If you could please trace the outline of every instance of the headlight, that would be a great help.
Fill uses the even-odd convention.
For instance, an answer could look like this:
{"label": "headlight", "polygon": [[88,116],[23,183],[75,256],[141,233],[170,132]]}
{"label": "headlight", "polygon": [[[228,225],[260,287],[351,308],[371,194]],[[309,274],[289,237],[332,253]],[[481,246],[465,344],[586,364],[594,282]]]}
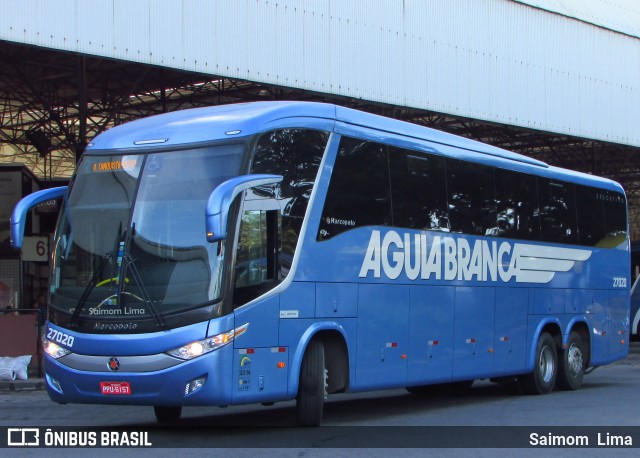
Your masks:
{"label": "headlight", "polygon": [[71,353],[72,352],[65,348],[60,346],[53,342],[43,338],[43,348],[46,353],[54,359],[58,359]]}
{"label": "headlight", "polygon": [[233,330],[210,337],[203,340],[192,342],[167,352],[170,355],[185,360],[189,360],[210,352],[222,347],[233,341],[247,330],[249,323],[247,323]]}

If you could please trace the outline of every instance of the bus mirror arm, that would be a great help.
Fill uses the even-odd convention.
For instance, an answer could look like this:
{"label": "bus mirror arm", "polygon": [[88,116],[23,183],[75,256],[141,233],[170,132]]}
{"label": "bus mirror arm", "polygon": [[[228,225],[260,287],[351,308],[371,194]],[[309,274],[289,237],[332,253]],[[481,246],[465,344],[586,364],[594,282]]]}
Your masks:
{"label": "bus mirror arm", "polygon": [[278,183],[283,180],[283,176],[276,175],[256,174],[250,174],[232,178],[222,183],[213,190],[209,197],[206,209],[205,219],[207,240],[211,243],[224,240],[226,236],[226,229],[228,220],[229,210],[234,199],[238,194],[250,188],[258,186]]}
{"label": "bus mirror arm", "polygon": [[22,198],[14,208],[10,221],[10,242],[12,247],[17,249],[21,248],[23,243],[25,226],[28,213],[31,209],[40,203],[64,197],[67,194],[68,186],[63,186],[43,190],[35,192]]}

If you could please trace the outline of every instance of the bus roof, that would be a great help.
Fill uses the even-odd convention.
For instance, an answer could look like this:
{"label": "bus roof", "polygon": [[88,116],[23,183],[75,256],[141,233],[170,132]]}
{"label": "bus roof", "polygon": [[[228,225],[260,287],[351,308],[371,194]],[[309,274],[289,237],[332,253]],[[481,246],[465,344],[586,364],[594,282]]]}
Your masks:
{"label": "bus roof", "polygon": [[622,191],[621,186],[611,180],[551,166],[541,161],[516,153],[476,141],[423,126],[331,104],[312,102],[276,101],[272,102],[256,102],[222,105],[177,111],[148,117],[117,126],[99,135],[88,146],[84,154],[102,154],[116,150],[127,150],[133,152],[138,149],[159,148],[165,149],[190,144],[202,143],[225,139],[235,136],[242,137],[284,126],[317,128],[319,121],[332,126],[331,130],[340,130],[339,125],[347,125],[354,129],[363,128],[405,138],[410,141],[444,145],[480,155],[474,158],[479,163],[488,160],[494,165],[509,167],[510,162],[515,169],[553,178],[562,179]]}

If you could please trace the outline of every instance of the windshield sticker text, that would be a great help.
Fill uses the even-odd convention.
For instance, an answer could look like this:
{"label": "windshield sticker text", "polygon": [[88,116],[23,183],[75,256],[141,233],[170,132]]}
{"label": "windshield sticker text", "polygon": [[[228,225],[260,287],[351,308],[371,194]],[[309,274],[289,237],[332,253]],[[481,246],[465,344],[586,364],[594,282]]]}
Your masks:
{"label": "windshield sticker text", "polygon": [[328,224],[337,225],[350,227],[354,227],[356,226],[356,222],[354,220],[350,219],[348,220],[344,219],[340,219],[332,217],[327,217],[325,218],[326,224]]}
{"label": "windshield sticker text", "polygon": [[88,308],[89,315],[94,316],[104,316],[127,315],[145,315],[146,312],[144,308],[140,308],[124,307],[123,309],[117,308]]}
{"label": "windshield sticker text", "polygon": [[121,159],[123,160],[98,162],[93,164],[93,172],[104,172],[122,170],[131,170],[135,168],[138,159]]}
{"label": "windshield sticker text", "polygon": [[135,330],[139,325],[135,323],[94,323],[93,330],[100,331],[120,331]]}

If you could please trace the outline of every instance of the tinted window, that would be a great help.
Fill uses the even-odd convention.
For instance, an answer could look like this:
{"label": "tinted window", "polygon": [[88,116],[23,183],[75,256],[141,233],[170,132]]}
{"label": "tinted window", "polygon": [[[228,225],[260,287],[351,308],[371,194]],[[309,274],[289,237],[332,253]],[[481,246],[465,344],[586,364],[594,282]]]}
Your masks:
{"label": "tinted window", "polygon": [[448,218],[444,158],[391,147],[389,151],[389,159],[392,195],[393,221],[394,226],[416,229],[449,231]]}
{"label": "tinted window", "polygon": [[599,243],[599,246],[608,247],[617,246],[625,240],[627,235],[627,215],[626,200],[624,195],[620,193],[612,191],[600,191],[598,195],[601,200],[602,198],[604,212],[605,230],[606,234],[605,239]]}
{"label": "tinted window", "polygon": [[626,200],[623,194],[478,164],[365,141],[343,137],[332,175],[317,240],[325,240],[353,228],[371,225],[390,225],[420,230],[437,230],[484,236],[495,236],[525,240],[540,240],[545,242],[608,247],[617,246],[625,240],[627,227]]}
{"label": "tinted window", "polygon": [[295,250],[310,197],[328,138],[328,132],[298,129],[283,129],[262,134],[256,144],[249,173],[282,175],[283,179],[280,183],[253,188],[246,192],[243,211],[241,216],[235,264],[235,286],[233,300],[234,306],[242,305],[271,289],[286,277],[291,267]]}
{"label": "tinted window", "polygon": [[[296,129],[284,129],[266,133],[261,136],[257,142],[251,168],[251,173],[279,174],[284,177],[283,181],[270,190],[276,189],[281,198],[297,198],[307,196],[313,185],[323,156],[328,137],[328,133],[320,131]],[[292,209],[292,213],[301,216],[298,212]]]}
{"label": "tinted window", "polygon": [[328,132],[299,129],[284,129],[265,133],[258,139],[251,167],[251,173],[260,173],[282,175],[283,179],[281,183],[258,188],[247,194],[248,199],[256,196],[276,198],[279,202],[281,209],[281,232],[282,254],[281,259],[282,269],[289,270],[310,196],[324,152],[328,138]]}
{"label": "tinted window", "polygon": [[555,181],[543,178],[538,178],[539,202],[539,207],[538,211],[540,219],[542,241],[555,243],[576,244],[578,239],[577,234],[576,212],[574,194],[574,184]]}
{"label": "tinted window", "polygon": [[495,173],[498,235],[504,237],[531,240],[539,240],[540,228],[537,207],[537,185],[535,176],[496,168]]}
{"label": "tinted window", "polygon": [[451,231],[475,235],[482,235],[493,236],[499,234],[497,219],[493,175],[493,169],[479,164],[447,159],[446,163],[447,171],[448,203]]}
{"label": "tinted window", "polygon": [[348,230],[358,227],[374,225],[392,225],[391,212],[391,203],[387,149],[385,145],[349,138],[343,137],[340,144],[327,195],[318,234],[318,240],[328,239]]}
{"label": "tinted window", "polygon": [[576,185],[575,189],[576,195],[576,205],[579,224],[579,245],[595,246],[605,235],[605,225],[603,201],[598,195],[603,191],[584,186]]}

